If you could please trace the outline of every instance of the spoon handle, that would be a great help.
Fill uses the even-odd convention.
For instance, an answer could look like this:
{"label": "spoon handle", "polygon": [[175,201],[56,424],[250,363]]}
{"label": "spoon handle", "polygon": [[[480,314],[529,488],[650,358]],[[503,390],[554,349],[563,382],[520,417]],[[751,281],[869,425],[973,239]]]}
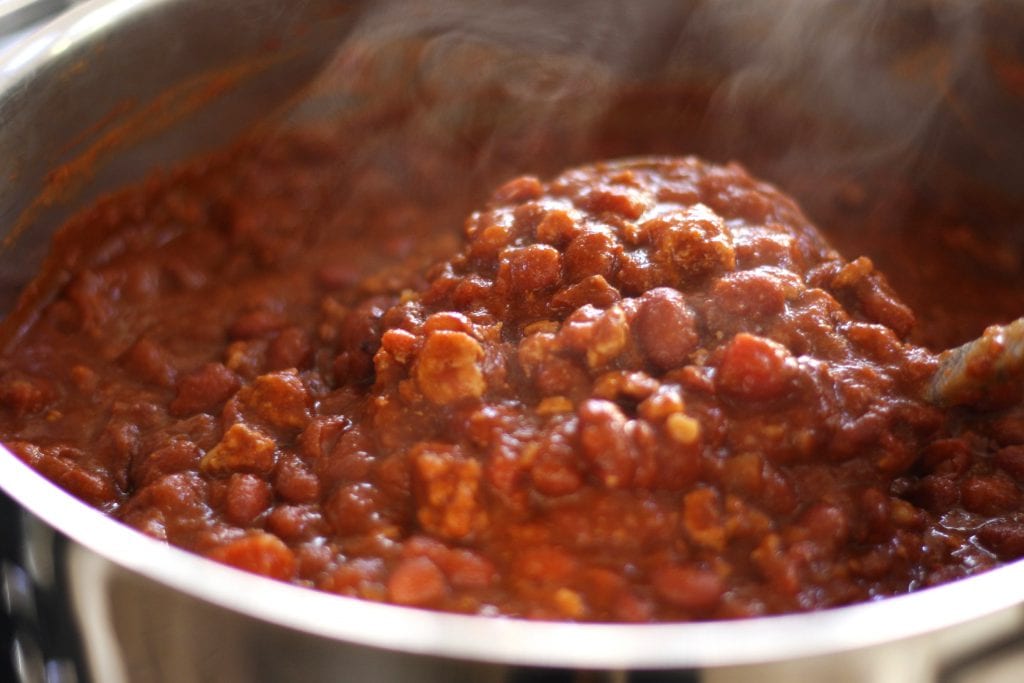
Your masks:
{"label": "spoon handle", "polygon": [[934,404],[947,406],[973,404],[1001,389],[1019,390],[1024,379],[1024,317],[1005,325],[990,326],[980,337],[958,347],[943,352],[940,356],[941,363],[928,388],[928,399]]}

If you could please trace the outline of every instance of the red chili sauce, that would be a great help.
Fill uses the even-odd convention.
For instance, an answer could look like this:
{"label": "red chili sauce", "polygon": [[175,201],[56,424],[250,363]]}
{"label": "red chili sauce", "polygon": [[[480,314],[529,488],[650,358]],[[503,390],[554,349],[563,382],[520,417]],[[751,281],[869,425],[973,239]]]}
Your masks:
{"label": "red chili sauce", "polygon": [[300,136],[240,146],[106,198],[71,225],[103,228],[97,249],[67,272],[57,295],[36,305],[37,316],[0,357],[0,432],[8,448],[67,491],[146,534],[240,568],[324,591],[446,611],[543,619],[632,622],[717,619],[818,609],[898,594],[980,572],[1024,555],[1024,423],[1020,406],[940,409],[919,398],[937,363],[935,353],[909,340],[962,338],[958,320],[932,319],[925,331],[868,258],[843,259],[789,198],[734,165],[715,165],[688,156],[585,165],[543,180],[528,174],[501,184],[477,212],[433,187],[415,194],[392,177],[346,174],[344,148]]}

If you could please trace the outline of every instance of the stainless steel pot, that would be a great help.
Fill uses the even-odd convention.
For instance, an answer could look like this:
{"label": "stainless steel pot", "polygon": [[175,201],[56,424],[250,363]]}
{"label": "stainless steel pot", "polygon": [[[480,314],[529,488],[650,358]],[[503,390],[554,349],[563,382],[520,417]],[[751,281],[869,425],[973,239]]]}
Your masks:
{"label": "stainless steel pot", "polygon": [[[4,451],[0,455],[0,486],[23,507],[23,561],[4,567],[7,606],[26,620],[41,618],[43,603],[65,607],[61,621],[37,626],[72,634],[80,649],[82,669],[49,659],[23,637],[16,648],[25,680],[162,681],[351,681],[704,680],[966,681],[1002,669],[1024,639],[1024,564],[1011,565],[976,577],[903,597],[817,613],[720,623],[639,625],[541,623],[440,614],[322,594],[246,574],[152,541],[68,496]],[[955,154],[977,162],[980,148],[945,128],[945,117],[909,118],[909,113],[938,105],[935,93],[862,61],[843,77],[868,77],[854,91],[832,88],[821,63],[856,44],[835,41],[822,14],[811,17],[824,34],[820,52],[792,61],[780,32],[800,2],[771,3],[774,14],[749,3],[719,2],[722,12],[708,13],[711,3],[569,3],[559,10],[542,3],[383,3],[253,0],[93,0],[73,9],[32,36],[0,66],[0,222],[9,239],[0,261],[0,305],[9,310],[21,286],[39,267],[51,234],[77,206],[154,168],[209,149],[276,111],[329,64],[333,50],[357,28],[404,35],[457,28],[459,36],[485,35],[515,49],[583,55],[627,79],[658,70],[678,75],[727,68],[734,77],[717,97],[744,95],[744,81],[761,94],[794,82],[862,134],[855,148],[831,148],[831,163],[848,163],[856,150],[877,161],[908,140],[925,141],[932,155]],[[1002,173],[987,180],[1024,188],[1020,166],[1022,133],[982,81],[969,80],[979,106],[997,106],[992,132],[1008,149]],[[782,64],[779,72],[735,71],[738,52],[720,51],[726,34],[765,64]],[[782,174],[796,159],[805,162],[822,150],[796,147],[780,151],[765,166]],[[971,47],[958,32],[943,32],[956,17],[939,14],[938,34],[953,55]],[[864,88],[877,90],[886,106],[862,97]],[[323,97],[319,109],[347,106]],[[752,132],[718,128],[723,138]],[[981,177],[991,166],[975,164]]]}

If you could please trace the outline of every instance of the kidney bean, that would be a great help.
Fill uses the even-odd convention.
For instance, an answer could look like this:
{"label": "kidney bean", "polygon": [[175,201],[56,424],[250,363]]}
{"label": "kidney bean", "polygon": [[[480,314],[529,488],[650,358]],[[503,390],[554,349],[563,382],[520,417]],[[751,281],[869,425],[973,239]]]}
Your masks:
{"label": "kidney bean", "polygon": [[441,564],[443,570],[451,585],[456,588],[482,588],[492,585],[498,576],[498,572],[493,563],[477,553],[463,549],[456,549],[445,554]]}
{"label": "kidney bean", "polygon": [[234,524],[244,527],[250,526],[269,507],[272,496],[270,484],[252,474],[235,473],[228,479],[228,488],[225,503],[225,517]]}
{"label": "kidney bean", "polygon": [[961,485],[961,501],[965,509],[985,515],[993,515],[1007,512],[1016,508],[1021,500],[1021,493],[1016,483],[1007,477],[996,475],[974,475],[964,479]]}
{"label": "kidney bean", "polygon": [[170,524],[173,520],[191,520],[206,514],[208,510],[207,503],[209,487],[195,472],[180,472],[166,475],[152,483],[138,490],[132,498],[129,506],[138,509],[154,508],[161,511]]}
{"label": "kidney bean", "polygon": [[266,365],[268,370],[276,370],[299,369],[305,367],[312,358],[313,350],[312,344],[306,332],[300,328],[294,327],[287,327],[279,332],[269,343],[266,354]]}
{"label": "kidney bean", "polygon": [[583,477],[578,465],[575,451],[568,436],[556,432],[536,445],[537,451],[530,468],[530,474],[534,488],[542,494],[556,497],[575,493],[583,484]]}
{"label": "kidney bean", "polygon": [[524,247],[506,249],[502,254],[502,261],[507,270],[498,272],[501,279],[501,272],[507,272],[508,284],[512,296],[519,296],[556,287],[561,280],[562,256],[558,250],[546,245],[533,245]]}
{"label": "kidney bean", "polygon": [[241,384],[239,378],[236,374],[220,363],[206,363],[183,377],[179,382],[177,388],[177,395],[168,408],[173,415],[184,416],[202,412],[212,412],[237,391]]}
{"label": "kidney bean", "polygon": [[588,305],[577,310],[567,318],[558,335],[558,342],[583,354],[590,368],[599,368],[608,364],[626,349],[629,339],[629,326],[624,309],[620,306],[614,305],[603,311]]}
{"label": "kidney bean", "polygon": [[379,524],[381,517],[378,507],[379,492],[370,483],[353,483],[340,486],[328,497],[324,504],[324,516],[336,534],[343,536],[347,536],[363,533]]}
{"label": "kidney bean", "polygon": [[1024,482],[1024,445],[1005,446],[996,451],[993,457],[994,462],[1002,469],[1019,482]]}
{"label": "kidney bean", "polygon": [[177,370],[173,359],[164,347],[153,340],[146,337],[140,337],[128,350],[125,354],[122,361],[128,369],[151,383],[161,386],[169,387],[174,385]]}
{"label": "kidney bean", "polygon": [[147,454],[133,457],[130,466],[130,477],[133,485],[139,487],[147,485],[168,474],[192,469],[197,466],[202,455],[200,448],[190,440],[179,437],[168,442],[165,446]]}
{"label": "kidney bean", "polygon": [[955,439],[942,439],[934,441],[927,446],[918,457],[918,465],[926,472],[932,474],[958,476],[965,473],[971,462],[970,446],[964,438]]}
{"label": "kidney bean", "polygon": [[783,346],[770,340],[746,333],[739,333],[726,346],[715,377],[716,390],[729,397],[738,400],[767,401],[784,397],[791,389],[796,370],[795,360]]}
{"label": "kidney bean", "polygon": [[497,202],[508,203],[519,203],[540,197],[543,192],[543,187],[537,177],[533,176],[521,176],[507,182],[493,192],[492,199]]}
{"label": "kidney bean", "polygon": [[103,471],[92,471],[75,461],[83,458],[81,453],[69,448],[43,448],[24,442],[13,442],[6,444],[16,455],[35,468],[41,473],[64,488],[73,495],[94,506],[102,508],[112,505],[119,497],[119,493],[111,477]]}
{"label": "kidney bean", "polygon": [[956,481],[952,476],[935,474],[923,477],[917,484],[911,496],[912,501],[917,505],[931,511],[942,511],[951,509],[959,503],[961,495]]}
{"label": "kidney bean", "polygon": [[713,305],[709,307],[709,323],[713,328],[732,331],[738,328],[748,327],[753,323],[759,323],[784,312],[787,299],[793,298],[805,288],[799,277],[790,271],[774,267],[763,267],[752,270],[740,271],[726,274],[715,282],[711,289],[710,295]]}
{"label": "kidney bean", "polygon": [[313,503],[320,499],[320,480],[316,475],[301,459],[293,455],[284,455],[278,461],[274,471],[274,491],[283,499],[292,503]]}
{"label": "kidney bean", "polygon": [[634,323],[634,333],[647,358],[659,369],[665,370],[684,365],[691,353],[695,351],[699,342],[696,314],[686,303],[681,293],[671,288],[663,287],[650,290],[640,298],[640,303]]}
{"label": "kidney bean", "polygon": [[563,289],[551,298],[551,305],[557,309],[570,310],[575,310],[586,305],[591,305],[598,308],[607,308],[621,299],[619,291],[610,285],[603,276],[597,275],[584,278],[578,282]]}
{"label": "kidney bean", "polygon": [[272,509],[267,517],[266,524],[267,530],[287,542],[292,544],[302,541],[308,541],[322,534],[325,530],[322,516],[319,510],[309,505],[278,505]]}
{"label": "kidney bean", "polygon": [[280,313],[272,310],[258,309],[239,315],[231,325],[228,331],[229,337],[234,340],[242,340],[266,336],[286,326],[289,321]]}
{"label": "kidney bean", "polygon": [[985,547],[991,550],[1004,561],[1012,561],[1024,557],[1024,522],[1015,519],[997,519],[989,522],[980,527],[978,531],[979,542]]}
{"label": "kidney bean", "polygon": [[718,604],[725,590],[724,582],[715,572],[691,566],[669,565],[656,568],[651,577],[653,587],[659,596],[676,606],[701,614],[711,610]]}

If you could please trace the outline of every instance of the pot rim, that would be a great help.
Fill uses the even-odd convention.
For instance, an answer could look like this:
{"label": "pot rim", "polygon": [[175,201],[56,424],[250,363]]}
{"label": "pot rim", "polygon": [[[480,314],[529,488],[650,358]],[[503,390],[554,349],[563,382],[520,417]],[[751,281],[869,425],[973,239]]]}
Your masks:
{"label": "pot rim", "polygon": [[[389,650],[470,660],[523,665],[616,669],[694,668],[770,662],[856,650],[938,631],[1010,609],[1024,602],[1024,562],[1015,563],[948,584],[882,600],[816,612],[717,622],[638,624],[582,624],[451,614],[378,603],[325,593],[246,573],[147,537],[67,494],[0,446],[0,487],[29,511],[66,536],[118,566],[176,590],[241,614],[318,636]],[[118,23],[176,0],[90,0],[68,11],[21,41],[0,64],[0,103],[15,89],[29,86],[32,78],[64,53],[117,30]]]}

